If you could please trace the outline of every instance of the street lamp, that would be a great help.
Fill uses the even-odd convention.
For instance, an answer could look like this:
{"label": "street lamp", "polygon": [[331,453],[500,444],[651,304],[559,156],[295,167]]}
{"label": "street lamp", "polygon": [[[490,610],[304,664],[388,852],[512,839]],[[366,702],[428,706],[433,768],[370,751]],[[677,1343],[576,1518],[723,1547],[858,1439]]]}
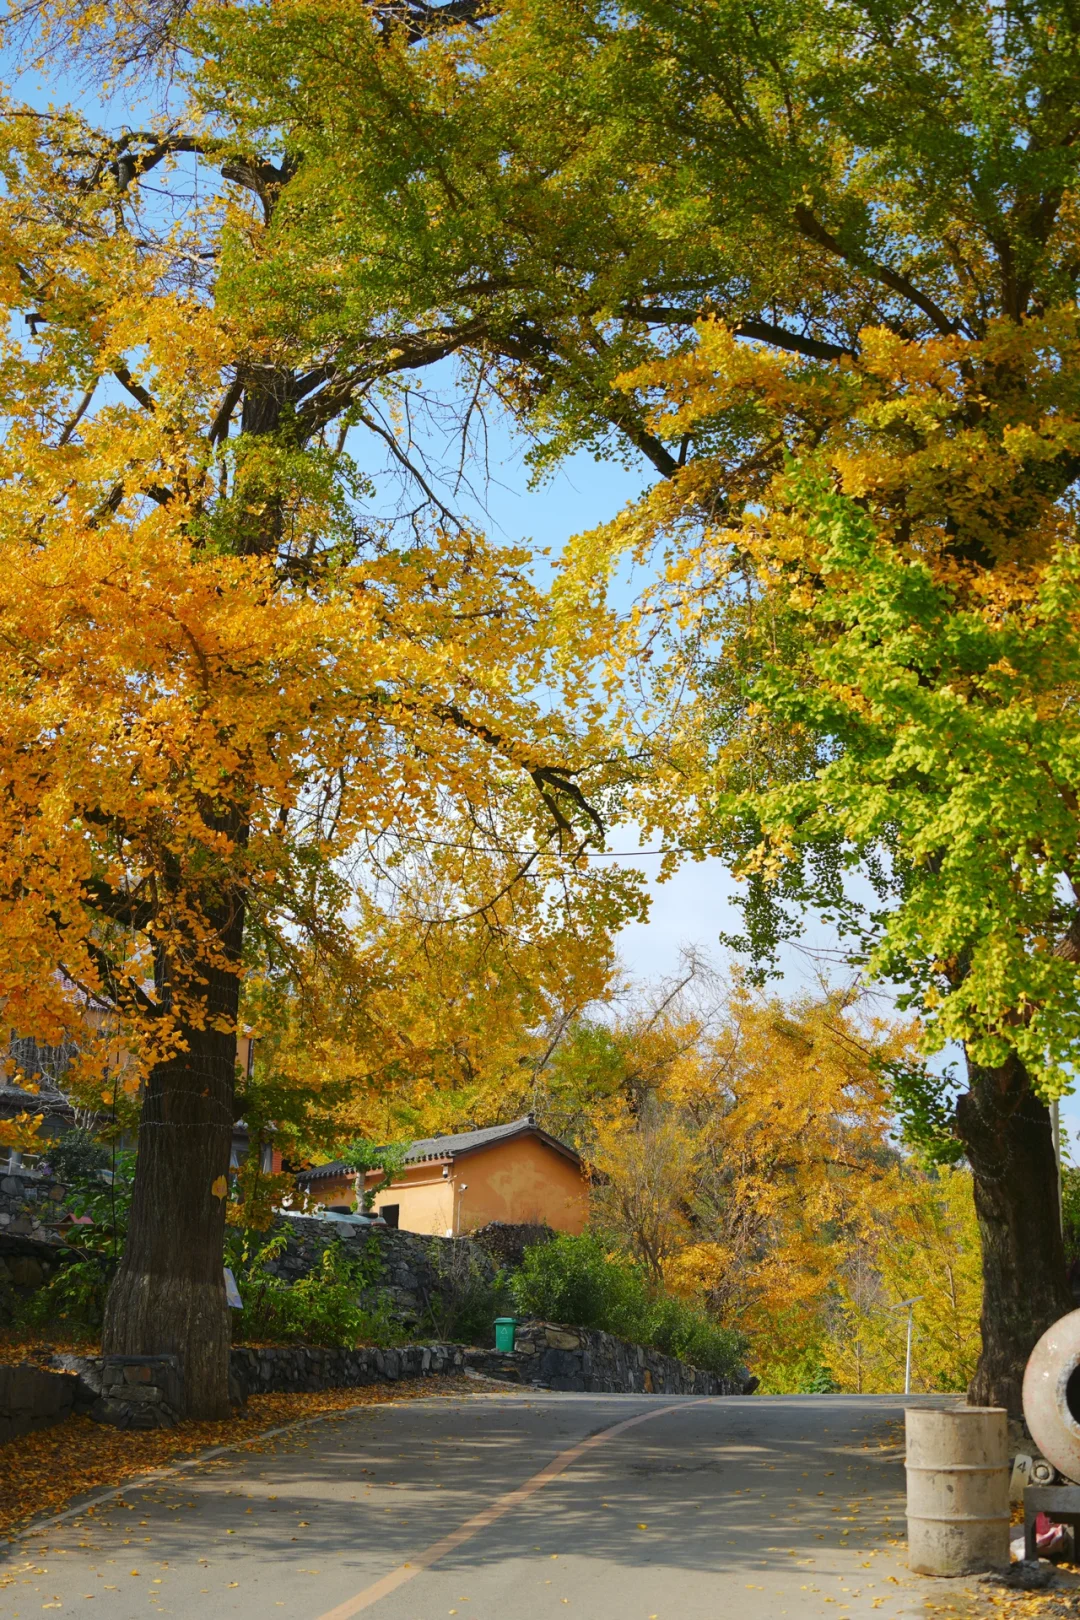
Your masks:
{"label": "street lamp", "polygon": [[912,1298],[898,1303],[889,1309],[894,1311],[906,1308],[908,1312],[904,1393],[909,1396],[911,1389],[912,1343],[913,1321],[913,1308],[914,1304],[921,1301],[924,1296],[916,1296]]}

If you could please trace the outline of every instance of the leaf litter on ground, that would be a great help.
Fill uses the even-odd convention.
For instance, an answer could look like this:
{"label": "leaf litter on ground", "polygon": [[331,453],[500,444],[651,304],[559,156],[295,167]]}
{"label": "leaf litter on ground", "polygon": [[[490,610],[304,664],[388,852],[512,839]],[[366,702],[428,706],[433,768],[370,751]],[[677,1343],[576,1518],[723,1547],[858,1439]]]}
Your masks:
{"label": "leaf litter on ground", "polygon": [[[183,1422],[173,1429],[143,1432],[110,1428],[81,1415],[71,1416],[56,1426],[28,1433],[0,1448],[0,1535],[13,1539],[35,1521],[56,1514],[81,1495],[132,1482],[213,1447],[256,1441],[267,1431],[324,1414],[343,1413],[352,1408],[437,1396],[450,1397],[476,1393],[476,1384],[462,1376],[451,1374],[344,1389],[250,1396],[244,1414],[213,1422]],[[0,1587],[8,1583],[0,1572]]]}

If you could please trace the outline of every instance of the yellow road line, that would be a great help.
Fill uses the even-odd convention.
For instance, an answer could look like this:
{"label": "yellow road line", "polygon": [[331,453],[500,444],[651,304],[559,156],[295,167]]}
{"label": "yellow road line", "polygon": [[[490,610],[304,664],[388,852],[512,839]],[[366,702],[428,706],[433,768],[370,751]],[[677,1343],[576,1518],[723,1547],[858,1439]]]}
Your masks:
{"label": "yellow road line", "polygon": [[629,1419],[624,1420],[560,1453],[542,1469],[519,1486],[497,1499],[482,1511],[466,1520],[456,1529],[351,1598],[319,1616],[317,1620],[346,1620],[379,1601],[508,1513],[563,1473],[589,1451],[639,1424],[674,1411],[683,1411],[707,1402],[710,1397],[652,1409]]}

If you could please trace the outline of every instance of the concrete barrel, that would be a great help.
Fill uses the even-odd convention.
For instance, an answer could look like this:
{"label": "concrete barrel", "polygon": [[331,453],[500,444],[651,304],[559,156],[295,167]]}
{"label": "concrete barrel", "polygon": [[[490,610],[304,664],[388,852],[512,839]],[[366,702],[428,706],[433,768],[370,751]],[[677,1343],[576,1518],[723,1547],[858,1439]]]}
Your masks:
{"label": "concrete barrel", "polygon": [[1039,1340],[1028,1361],[1023,1384],[1023,1409],[1028,1428],[1042,1455],[1067,1479],[1080,1482],[1080,1309],[1070,1313],[1052,1325]]}
{"label": "concrete barrel", "polygon": [[957,1576],[992,1568],[1006,1568],[1010,1562],[1010,1515],[1007,1414],[1004,1408],[958,1407],[946,1410],[914,1409],[906,1410],[908,1565],[916,1573],[939,1576]]}

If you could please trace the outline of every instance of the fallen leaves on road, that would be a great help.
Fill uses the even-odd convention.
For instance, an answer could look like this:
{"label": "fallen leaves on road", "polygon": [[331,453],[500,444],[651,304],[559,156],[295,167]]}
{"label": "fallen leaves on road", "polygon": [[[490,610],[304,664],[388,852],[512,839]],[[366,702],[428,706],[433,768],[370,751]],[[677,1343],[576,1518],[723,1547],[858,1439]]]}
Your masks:
{"label": "fallen leaves on road", "polygon": [[[1059,1566],[1057,1584],[1048,1590],[1026,1593],[993,1588],[982,1584],[974,1606],[969,1606],[964,1612],[969,1615],[987,1616],[994,1620],[1075,1620],[1080,1613],[1080,1577],[1075,1566]],[[948,1606],[939,1612],[950,1612]]]}
{"label": "fallen leaves on road", "polygon": [[60,1512],[70,1500],[89,1492],[121,1484],[212,1447],[253,1440],[266,1431],[307,1418],[359,1406],[374,1405],[427,1397],[475,1394],[475,1384],[459,1375],[442,1375],[408,1381],[310,1393],[297,1393],[251,1396],[245,1415],[217,1422],[185,1422],[174,1429],[143,1432],[123,1431],[94,1423],[88,1417],[72,1416],[57,1426],[23,1435],[0,1449],[0,1535],[11,1536],[31,1520]]}

